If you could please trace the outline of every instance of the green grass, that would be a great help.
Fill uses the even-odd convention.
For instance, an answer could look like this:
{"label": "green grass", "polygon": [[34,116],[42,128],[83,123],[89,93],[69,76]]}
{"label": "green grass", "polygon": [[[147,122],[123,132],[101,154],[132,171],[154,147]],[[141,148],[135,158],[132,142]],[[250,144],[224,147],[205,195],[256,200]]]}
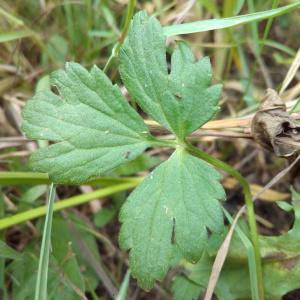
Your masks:
{"label": "green grass", "polygon": [[[140,179],[126,183],[118,184],[105,188],[102,188],[89,193],[84,194],[72,197],[58,202],[54,204],[53,210],[54,212],[73,207],[83,204],[97,198],[109,196],[115,193],[130,189],[134,187],[139,183]],[[0,219],[0,230],[11,227],[11,226],[19,224],[45,215],[47,211],[47,206],[40,206],[42,207],[35,208],[27,211],[12,215],[12,216]]]}
{"label": "green grass", "polygon": [[41,247],[39,262],[37,277],[35,293],[35,300],[46,300],[47,298],[48,273],[49,259],[51,244],[51,231],[52,227],[53,211],[54,203],[56,196],[56,187],[52,183],[49,189],[49,194],[45,222],[44,226],[42,242]]}

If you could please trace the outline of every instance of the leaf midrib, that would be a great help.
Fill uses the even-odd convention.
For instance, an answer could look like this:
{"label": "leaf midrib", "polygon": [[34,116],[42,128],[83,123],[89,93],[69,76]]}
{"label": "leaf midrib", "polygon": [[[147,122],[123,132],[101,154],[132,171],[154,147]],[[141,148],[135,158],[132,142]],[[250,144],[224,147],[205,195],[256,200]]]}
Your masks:
{"label": "leaf midrib", "polygon": [[[117,136],[126,137],[130,139],[134,139],[139,140],[138,138],[142,138],[140,139],[147,142],[147,139],[134,130],[115,119],[110,116],[107,117],[114,121],[118,121],[117,123],[123,125],[119,127],[121,127],[126,129],[135,134],[136,136],[137,137],[124,134],[112,133],[113,132],[106,133],[110,134]],[[72,126],[79,127],[85,129],[94,130],[97,132],[101,132],[105,134],[105,132],[110,129],[105,130],[101,130],[87,126],[82,125],[74,123],[71,120],[59,119],[56,117],[51,115],[47,115],[47,118],[51,118],[55,120],[55,121],[60,120],[58,121],[67,124],[71,124]],[[60,136],[62,135],[51,127],[51,130],[61,137],[61,140],[64,140],[64,137]],[[31,125],[33,124],[29,122],[30,126],[34,126],[42,129],[45,128],[39,125]],[[41,112],[35,109],[31,109],[31,111],[37,113],[37,114],[41,114]],[[70,104],[65,104],[65,103],[61,106],[68,105]],[[147,129],[147,134],[148,132],[148,127],[144,128]],[[106,116],[108,116],[103,113],[102,114]]]}

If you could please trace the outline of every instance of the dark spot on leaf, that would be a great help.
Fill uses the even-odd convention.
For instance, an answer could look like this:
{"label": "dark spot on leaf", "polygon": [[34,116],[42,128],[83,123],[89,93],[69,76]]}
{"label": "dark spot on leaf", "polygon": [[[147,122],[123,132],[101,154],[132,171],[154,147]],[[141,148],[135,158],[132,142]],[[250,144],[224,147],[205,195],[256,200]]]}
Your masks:
{"label": "dark spot on leaf", "polygon": [[277,261],[286,259],[287,256],[286,255],[284,252],[271,252],[267,254],[264,258],[265,261]]}
{"label": "dark spot on leaf", "polygon": [[129,151],[127,152],[126,152],[124,156],[126,158],[124,159],[129,159],[130,153],[132,152]]}
{"label": "dark spot on leaf", "polygon": [[51,86],[51,90],[55,95],[59,96],[60,94],[58,89],[57,86],[53,85]]}
{"label": "dark spot on leaf", "polygon": [[286,259],[280,262],[283,268],[290,270],[294,268],[297,264],[299,260],[300,256],[300,255],[294,257],[287,259]]}
{"label": "dark spot on leaf", "polygon": [[173,219],[172,234],[171,239],[171,243],[174,244],[175,244],[175,225],[176,221],[174,217]]}
{"label": "dark spot on leaf", "polygon": [[182,99],[182,97],[180,93],[175,93],[175,96],[178,101]]}
{"label": "dark spot on leaf", "polygon": [[270,252],[272,253],[268,253],[264,258],[264,261],[267,262],[278,262],[282,268],[290,270],[294,268],[297,264],[300,258],[300,255],[297,255],[292,257],[288,257],[288,256],[286,253],[282,252]]}

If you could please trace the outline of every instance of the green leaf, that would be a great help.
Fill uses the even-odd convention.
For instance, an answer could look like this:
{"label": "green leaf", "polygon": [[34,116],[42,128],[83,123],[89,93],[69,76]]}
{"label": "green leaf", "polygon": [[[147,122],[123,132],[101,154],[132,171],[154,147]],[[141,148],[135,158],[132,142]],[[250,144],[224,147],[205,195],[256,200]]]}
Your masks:
{"label": "green leaf", "polygon": [[35,92],[48,91],[51,89],[50,77],[47,73],[47,75],[42,76],[38,81],[35,87]]}
{"label": "green leaf", "polygon": [[212,78],[211,67],[208,57],[196,62],[190,48],[184,42],[178,42],[171,59],[171,71],[169,75],[166,57],[165,37],[161,25],[154,17],[150,17],[144,12],[140,12],[135,15],[127,38],[120,52],[120,73],[123,81],[130,94],[146,113],[166,128],[176,134],[181,139],[198,128],[209,120],[218,110],[218,102],[221,90],[221,85],[209,86]]}
{"label": "green leaf", "polygon": [[38,257],[31,253],[32,250],[32,246],[30,250],[28,246],[25,252],[24,251],[22,260],[17,260],[13,261],[9,268],[12,270],[12,298],[16,300],[30,300],[34,299],[35,285],[37,277]]}
{"label": "green leaf", "polygon": [[78,183],[99,175],[125,162],[133,159],[142,153],[149,145],[147,140],[150,135],[147,128],[142,119],[129,105],[117,86],[112,85],[104,73],[95,66],[89,72],[78,64],[74,63],[67,63],[65,71],[61,70],[54,73],[52,77],[52,82],[57,88],[60,95],[45,91],[38,93],[27,103],[23,112],[23,130],[28,138],[45,140],[60,142],[45,148],[40,149],[32,155],[30,162],[34,170],[48,173],[53,182]]}
{"label": "green leaf", "polygon": [[147,153],[143,153],[143,154],[139,156],[135,159],[124,164],[114,170],[114,173],[123,176],[133,175],[138,173],[152,168],[162,162],[162,161],[159,157],[155,156],[151,156]]}
{"label": "green leaf", "polygon": [[[80,235],[80,242],[77,236],[70,232],[70,237],[72,240],[72,244],[74,251],[76,255],[76,258],[80,266],[84,266],[84,270],[80,270],[83,274],[86,284],[86,289],[96,289],[99,282],[99,277],[91,263],[91,260],[87,257],[86,253],[82,251],[82,247],[83,243],[87,247],[98,263],[102,264],[101,252],[99,254],[99,247],[95,238],[88,229],[88,228],[84,221],[80,217],[75,214],[69,214],[68,218],[69,220],[69,225],[70,229],[71,221]],[[63,222],[63,220],[60,221]]]}
{"label": "green leaf", "polygon": [[[263,265],[264,283],[264,288],[267,300],[280,300],[283,296],[289,292],[300,288],[300,255],[299,257],[300,241],[299,233],[300,229],[300,206],[299,202],[300,194],[293,192],[294,197],[293,206],[295,213],[295,222],[293,228],[286,233],[280,236],[260,236],[259,239]],[[230,250],[219,279],[215,291],[216,296],[221,300],[230,300],[251,299],[250,283],[249,272],[247,264],[247,255],[244,247],[236,233],[235,233],[230,246]],[[205,291],[209,278],[214,260],[214,255],[209,255],[206,251],[199,262],[195,265],[185,264],[189,274],[188,279],[200,286],[198,295]],[[191,297],[186,300],[194,299]]]}
{"label": "green leaf", "polygon": [[57,64],[64,63],[66,59],[66,57],[68,53],[68,41],[66,40],[61,36],[57,34],[53,34],[49,39],[47,45],[47,47],[51,57],[53,57],[53,58]]}
{"label": "green leaf", "polygon": [[116,209],[114,208],[105,208],[107,207],[103,208],[98,212],[94,215],[93,220],[94,224],[98,227],[103,227],[108,223],[110,222],[113,217],[114,217],[116,213]]}
{"label": "green leaf", "polygon": [[122,283],[118,294],[116,300],[126,300],[127,298],[127,294],[130,278],[130,270],[127,271]]}
{"label": "green leaf", "polygon": [[[9,267],[13,273],[11,274],[12,282],[12,299],[17,300],[30,300],[34,299],[35,284],[37,279],[38,257],[34,253],[34,248],[32,245],[27,247],[22,260],[15,260]],[[56,261],[54,257],[50,257],[50,264],[48,282],[49,290],[48,288],[47,300],[79,300],[83,297],[79,297],[74,283],[72,284],[70,279],[61,268],[61,265]],[[66,257],[67,260],[71,258]]]}
{"label": "green leaf", "polygon": [[6,243],[1,240],[0,241],[0,258],[16,259],[14,260],[21,259],[22,257],[22,255],[13,249],[14,248],[9,247]]}
{"label": "green leaf", "polygon": [[[22,196],[20,200],[21,203],[20,204],[22,204],[22,202],[26,203],[28,207],[28,204],[32,204],[44,194],[45,194],[47,190],[47,186],[45,185],[38,185],[33,187],[32,187],[25,191]],[[18,207],[19,211],[20,209],[20,205]]]}
{"label": "green leaf", "polygon": [[199,296],[200,290],[201,292],[201,287],[194,282],[188,279],[187,277],[183,276],[176,276],[173,281],[172,284],[172,291],[173,299],[176,300],[197,300]]}
{"label": "green leaf", "polygon": [[227,28],[258,21],[282,15],[297,9],[300,5],[300,2],[297,2],[278,8],[246,15],[237,16],[228,18],[218,19],[212,19],[199,21],[183,24],[178,24],[164,27],[164,35],[168,36],[172,36],[182,34],[187,34],[212,30]]}
{"label": "green leaf", "polygon": [[[93,235],[89,232],[81,228],[85,223],[76,216],[70,213],[67,220],[58,215],[54,216],[52,232],[52,251],[50,257],[49,265],[48,288],[47,299],[52,300],[75,300],[86,299],[82,295],[90,290],[96,289],[99,282],[99,278],[88,264],[88,260],[78,245],[70,226],[71,222],[77,229],[83,241],[95,257],[97,261],[101,260],[97,243]],[[27,245],[22,254],[21,259],[15,260],[8,266],[8,271],[12,281],[13,292],[12,299],[19,300],[30,300],[34,299],[34,295],[35,285],[37,277],[38,259],[37,253],[38,247],[37,238]],[[84,285],[85,280],[86,288]]]}
{"label": "green leaf", "polygon": [[9,32],[0,32],[0,43],[12,41],[19,39],[25,38],[34,35],[34,32],[29,29],[24,29],[24,30]]}
{"label": "green leaf", "polygon": [[156,280],[162,280],[169,268],[174,251],[178,248],[182,256],[190,261],[195,262],[200,258],[207,241],[207,228],[216,233],[222,230],[223,224],[222,210],[218,200],[224,199],[225,193],[219,182],[220,176],[209,164],[190,155],[183,149],[177,149],[169,159],[158,167],[149,175],[142,182],[129,197],[121,209],[120,220],[123,224],[121,228],[120,237],[121,246],[126,249],[130,249],[130,266],[132,274],[143,288],[150,289]]}
{"label": "green leaf", "polygon": [[[84,294],[85,289],[83,276],[76,258],[73,247],[72,240],[72,236],[70,231],[68,227],[67,221],[57,217],[53,219],[52,239],[52,254],[55,258],[59,266],[61,272],[63,272],[62,276],[66,278],[70,286],[76,286]],[[74,300],[80,298],[74,296]]]}
{"label": "green leaf", "polygon": [[289,203],[285,201],[277,201],[276,203],[278,207],[287,212],[291,211],[292,209],[293,211],[293,206]]}
{"label": "green leaf", "polygon": [[49,260],[51,244],[51,235],[52,225],[53,213],[53,209],[56,193],[56,188],[54,184],[50,185],[48,200],[47,211],[44,225],[42,242],[41,247],[40,253],[38,270],[36,284],[35,296],[34,300],[46,300],[47,298],[48,274]]}

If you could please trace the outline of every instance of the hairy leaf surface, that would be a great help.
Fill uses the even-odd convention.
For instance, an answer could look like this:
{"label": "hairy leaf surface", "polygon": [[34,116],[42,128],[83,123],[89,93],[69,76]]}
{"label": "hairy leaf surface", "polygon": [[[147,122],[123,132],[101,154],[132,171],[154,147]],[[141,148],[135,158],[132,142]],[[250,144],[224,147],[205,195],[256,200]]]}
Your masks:
{"label": "hairy leaf surface", "polygon": [[130,250],[130,264],[133,276],[137,278],[142,287],[149,289],[153,286],[155,280],[161,280],[168,270],[175,246],[182,254],[187,260],[195,262],[199,259],[206,245],[207,235],[207,228],[215,232],[220,231],[223,226],[222,210],[218,200],[224,199],[225,193],[219,182],[220,174],[205,162],[190,155],[182,149],[177,149],[169,159],[154,170],[135,190],[129,197],[121,209],[120,220],[123,224],[121,229],[120,238],[121,246]]}
{"label": "hairy leaf surface", "polygon": [[166,57],[165,37],[161,25],[154,17],[150,17],[144,12],[139,12],[134,18],[128,36],[120,53],[120,71],[122,79],[130,94],[142,108],[146,112],[155,120],[168,129],[176,134],[181,139],[198,128],[209,120],[218,110],[218,102],[221,90],[221,85],[210,86],[212,75],[210,62],[208,58],[204,58],[196,62],[191,50],[185,43],[179,42],[172,55],[171,62],[171,71],[169,75]]}
{"label": "hairy leaf surface", "polygon": [[44,139],[59,142],[39,150],[32,155],[31,164],[34,170],[49,173],[51,180],[55,182],[81,182],[100,174],[140,155],[148,145],[149,132],[141,117],[131,107],[121,93],[118,87],[113,85],[103,72],[95,66],[89,72],[78,64],[74,63],[66,63],[66,69],[55,72],[52,77],[52,82],[58,89],[59,95],[46,91],[38,93],[27,103],[23,112],[23,130],[27,137],[34,139]]}
{"label": "hairy leaf surface", "polygon": [[[177,149],[170,158],[155,169],[130,196],[121,210],[120,219],[122,223],[120,241],[123,248],[130,249],[130,270],[143,288],[150,289],[157,280],[161,280],[177,258],[183,257],[192,262],[197,262],[206,246],[208,231],[220,232],[223,227],[222,209],[219,200],[225,199],[225,193],[219,182],[220,176],[210,165],[186,152],[183,145],[185,137],[205,123],[217,112],[221,85],[210,86],[212,78],[210,61],[206,57],[196,62],[191,50],[185,43],[179,42],[172,55],[170,74],[167,67],[165,40],[161,26],[155,18],[149,17],[144,13],[138,13],[134,18],[129,33],[120,56],[120,70],[122,78],[130,94],[146,113],[177,136],[178,145]],[[58,94],[48,91],[39,92],[27,103],[23,113],[24,117],[23,130],[29,138],[47,140],[55,143],[34,153],[31,158],[31,166],[37,171],[49,173],[51,181],[66,183],[80,183],[134,159],[151,145],[175,145],[161,141],[155,143],[141,117],[130,106],[117,87],[112,84],[102,71],[95,67],[89,72],[78,64],[68,63],[64,70],[56,71],[52,77],[52,84],[57,88]]]}

